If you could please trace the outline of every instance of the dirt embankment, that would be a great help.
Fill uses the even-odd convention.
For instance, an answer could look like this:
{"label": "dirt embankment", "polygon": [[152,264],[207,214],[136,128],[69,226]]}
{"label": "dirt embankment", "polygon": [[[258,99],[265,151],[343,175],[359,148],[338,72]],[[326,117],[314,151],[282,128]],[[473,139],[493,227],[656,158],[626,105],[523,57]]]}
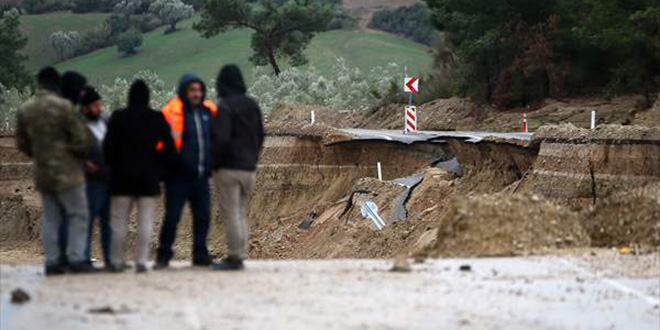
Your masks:
{"label": "dirt embankment", "polygon": [[[548,99],[538,106],[531,108],[521,108],[504,111],[498,111],[490,106],[474,103],[468,99],[460,98],[439,99],[419,106],[420,128],[424,130],[478,130],[502,132],[515,132],[521,130],[521,122],[525,112],[528,116],[528,123],[530,131],[535,131],[540,127],[546,125],[556,125],[564,123],[571,123],[578,127],[590,127],[591,110],[597,111],[599,124],[636,124],[648,126],[660,125],[660,120],[652,120],[660,117],[653,113],[660,114],[660,109],[647,109],[645,99],[640,96],[625,96],[607,100],[596,98],[589,98],[558,100]],[[379,109],[368,115],[361,123],[362,127],[375,128],[400,129],[403,105],[390,105]]]}
{"label": "dirt embankment", "polygon": [[644,247],[660,247],[660,183],[653,183],[646,186],[627,191],[619,192],[611,197],[598,202],[592,209],[585,213],[583,223],[592,238],[593,246],[604,247],[633,245]]}
{"label": "dirt embankment", "polygon": [[[301,241],[307,239],[302,235],[309,232],[297,229],[304,219],[320,217],[326,212],[341,212],[347,203],[340,200],[355,191],[375,191],[371,189],[357,188],[353,185],[365,178],[375,178],[377,173],[376,163],[381,161],[384,178],[389,180],[410,175],[422,170],[438,159],[447,159],[452,157],[446,146],[439,144],[414,144],[409,146],[395,143],[359,141],[329,145],[324,145],[321,139],[314,137],[275,136],[268,139],[258,174],[257,186],[249,207],[250,228],[253,233],[251,242],[252,256],[258,258],[277,258],[328,257],[341,255],[340,251],[331,252],[305,248]],[[326,216],[340,222],[335,216]],[[338,239],[337,244],[347,243]],[[315,226],[320,222],[314,220]]]}
{"label": "dirt embankment", "polygon": [[545,127],[535,134],[532,144],[540,146],[540,151],[531,171],[525,178],[521,185],[521,191],[536,193],[561,203],[565,203],[578,208],[592,205],[599,199],[606,198],[616,193],[640,187],[647,183],[660,181],[660,127],[648,128],[637,126],[620,126],[608,125],[600,126],[595,130],[580,129],[568,124],[566,125]]}
{"label": "dirt embankment", "polygon": [[[480,143],[451,140],[446,143],[403,144],[371,141],[329,142],[324,134],[308,131],[291,135],[286,127],[278,134],[269,136],[257,175],[257,186],[249,206],[251,258],[386,258],[401,254],[429,254],[437,256],[474,256],[521,255],[554,251],[559,248],[593,246],[641,245],[656,249],[660,246],[658,216],[660,210],[657,186],[640,189],[643,184],[659,180],[660,133],[657,128],[603,126],[594,131],[565,126],[542,128],[530,144],[486,138]],[[0,214],[6,214],[2,223],[2,249],[11,248],[6,242],[30,242],[32,249],[38,252],[38,197],[31,187],[31,180],[12,180],[2,181]],[[180,228],[177,243],[177,258],[189,258],[191,237],[190,215],[186,214]],[[386,225],[383,231],[375,230],[371,221],[363,217],[360,211],[362,204],[370,200],[376,204]],[[219,258],[225,251],[223,232],[215,209],[210,243],[212,253]],[[457,173],[428,166],[438,160],[446,160],[457,157],[461,170]],[[391,180],[419,173],[424,177],[417,186]],[[377,161],[383,165],[385,181],[375,180]],[[403,206],[405,216],[401,220],[397,215]],[[157,229],[162,217],[162,205],[158,214]]]}
{"label": "dirt embankment", "polygon": [[449,210],[439,223],[437,241],[431,252],[437,256],[492,256],[523,255],[546,252],[557,248],[590,246],[590,238],[580,223],[578,215],[565,208],[543,200],[537,196],[496,194],[492,195],[479,195],[454,200]]}

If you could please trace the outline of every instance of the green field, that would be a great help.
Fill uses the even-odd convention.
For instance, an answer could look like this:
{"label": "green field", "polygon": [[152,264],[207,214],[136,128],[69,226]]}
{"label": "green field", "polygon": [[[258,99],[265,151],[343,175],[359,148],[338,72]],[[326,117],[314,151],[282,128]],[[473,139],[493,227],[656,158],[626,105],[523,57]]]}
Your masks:
{"label": "green field", "polygon": [[21,29],[28,38],[28,44],[24,50],[29,59],[27,63],[27,67],[32,70],[36,70],[44,66],[54,64],[59,61],[55,53],[51,48],[49,38],[52,33],[60,30],[67,31],[76,31],[83,32],[91,29],[106,19],[109,14],[74,14],[62,12],[42,15],[25,15],[21,16]]}
{"label": "green field", "polygon": [[[230,31],[210,39],[204,39],[198,33],[191,29],[193,19],[179,24],[180,31],[166,35],[160,29],[145,35],[144,43],[139,54],[128,57],[121,56],[114,47],[103,49],[87,55],[69,60],[56,66],[62,70],[77,70],[86,75],[95,84],[112,82],[117,76],[130,77],[141,70],[149,70],[155,72],[169,84],[175,84],[179,76],[187,72],[194,72],[207,79],[213,78],[221,66],[230,63],[238,64],[249,75],[253,67],[248,60],[251,55],[250,42],[250,32],[243,30]],[[320,34],[314,39],[307,52],[310,63],[324,72],[328,71],[338,56],[344,58],[348,65],[368,70],[374,66],[395,62],[401,65],[408,65],[416,71],[420,68],[424,69],[430,65],[432,58],[427,48],[422,45],[390,34],[370,32],[346,31],[334,31]]]}

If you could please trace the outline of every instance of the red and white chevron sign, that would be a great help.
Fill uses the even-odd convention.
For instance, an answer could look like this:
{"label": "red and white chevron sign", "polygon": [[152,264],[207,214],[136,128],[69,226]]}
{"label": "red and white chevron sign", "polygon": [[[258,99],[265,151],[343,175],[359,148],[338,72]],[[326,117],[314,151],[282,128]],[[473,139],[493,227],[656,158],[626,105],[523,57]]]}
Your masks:
{"label": "red and white chevron sign", "polygon": [[414,94],[418,92],[419,90],[419,78],[413,77],[406,77],[405,79],[404,90],[405,92]]}
{"label": "red and white chevron sign", "polygon": [[417,108],[414,106],[407,106],[405,109],[405,133],[417,133],[419,132],[418,127]]}

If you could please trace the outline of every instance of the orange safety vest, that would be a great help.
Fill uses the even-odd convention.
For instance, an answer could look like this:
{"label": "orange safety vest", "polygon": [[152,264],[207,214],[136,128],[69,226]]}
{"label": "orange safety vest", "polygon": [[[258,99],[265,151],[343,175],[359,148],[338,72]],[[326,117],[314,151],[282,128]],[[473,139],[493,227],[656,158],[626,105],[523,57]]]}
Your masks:
{"label": "orange safety vest", "polygon": [[[177,150],[180,151],[183,145],[184,117],[184,105],[182,100],[178,97],[176,97],[168,102],[162,109],[161,111],[171,128],[172,136]],[[210,109],[211,113],[211,116],[215,116],[218,110],[217,106],[211,101],[206,100],[203,105]]]}

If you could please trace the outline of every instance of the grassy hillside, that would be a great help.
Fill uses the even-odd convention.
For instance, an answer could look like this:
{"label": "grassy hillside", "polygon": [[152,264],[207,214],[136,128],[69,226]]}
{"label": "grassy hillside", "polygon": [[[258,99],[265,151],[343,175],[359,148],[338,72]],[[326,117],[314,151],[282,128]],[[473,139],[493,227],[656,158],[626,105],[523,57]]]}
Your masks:
{"label": "grassy hillside", "polygon": [[[179,76],[187,72],[194,72],[207,79],[214,77],[222,65],[230,63],[238,64],[247,73],[251,72],[252,66],[248,60],[251,55],[250,42],[250,32],[242,30],[228,32],[211,39],[205,39],[191,29],[192,19],[180,24],[181,31],[164,36],[162,28],[146,35],[140,53],[134,56],[124,57],[117,53],[116,46],[105,49],[61,63],[57,67],[62,70],[76,70],[86,74],[93,83],[110,83],[118,76],[129,77],[141,70],[152,70],[168,83],[175,84]],[[431,62],[431,56],[424,46],[399,37],[383,33],[348,31],[333,31],[318,35],[307,50],[310,63],[326,73],[337,57],[345,58],[348,65],[367,70],[376,65],[384,65],[390,62],[411,66],[416,69],[427,67]]]}
{"label": "grassy hillside", "polygon": [[81,32],[89,30],[107,18],[108,14],[74,14],[61,12],[63,13],[57,13],[38,15],[25,15],[21,17],[21,28],[23,32],[28,38],[28,44],[24,50],[29,57],[27,64],[29,69],[36,70],[45,65],[51,65],[55,63],[59,60],[50,45],[49,37],[52,33],[60,30],[69,31],[75,30]]}

